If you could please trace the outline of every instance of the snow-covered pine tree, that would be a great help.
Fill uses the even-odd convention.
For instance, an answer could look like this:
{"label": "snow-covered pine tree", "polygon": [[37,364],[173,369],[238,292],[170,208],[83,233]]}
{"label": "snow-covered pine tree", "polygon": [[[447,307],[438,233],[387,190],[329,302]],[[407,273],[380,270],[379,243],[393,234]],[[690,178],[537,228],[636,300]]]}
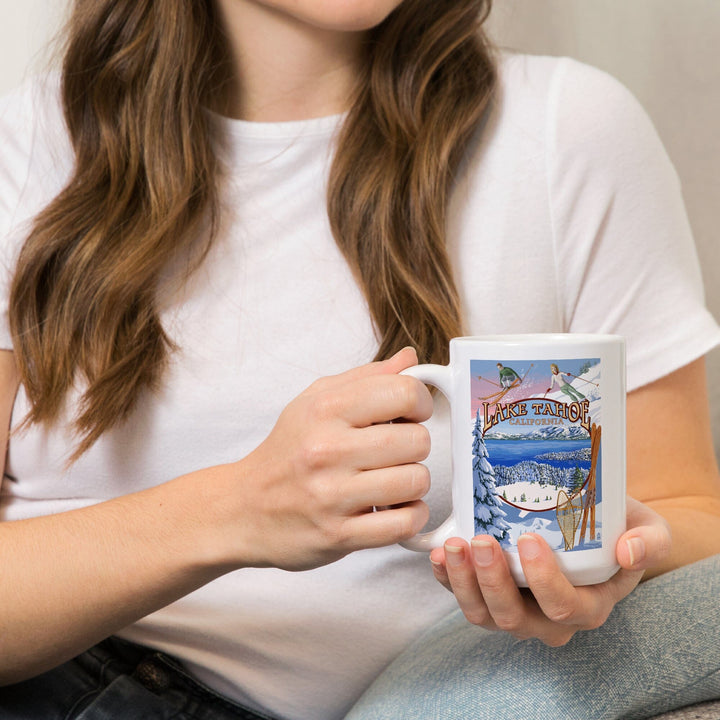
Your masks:
{"label": "snow-covered pine tree", "polygon": [[571,493],[576,493],[581,489],[584,484],[585,478],[579,466],[576,467],[572,474],[570,487]]}
{"label": "snow-covered pine tree", "polygon": [[493,536],[499,541],[504,540],[508,537],[509,524],[503,519],[507,514],[501,509],[499,500],[496,495],[496,487],[494,471],[488,460],[488,453],[482,437],[482,423],[478,410],[473,431],[473,476],[475,529],[477,534],[485,534]]}

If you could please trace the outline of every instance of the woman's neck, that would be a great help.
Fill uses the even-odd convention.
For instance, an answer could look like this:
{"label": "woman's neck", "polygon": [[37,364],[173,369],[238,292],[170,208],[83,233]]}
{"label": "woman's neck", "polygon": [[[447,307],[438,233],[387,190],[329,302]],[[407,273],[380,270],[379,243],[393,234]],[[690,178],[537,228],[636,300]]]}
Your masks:
{"label": "woman's neck", "polygon": [[229,90],[223,109],[224,114],[239,119],[268,122],[298,120],[335,114],[346,110],[357,78],[358,60],[364,35],[363,31],[342,31],[319,27],[252,0],[215,0],[218,10],[230,56],[230,75]]}

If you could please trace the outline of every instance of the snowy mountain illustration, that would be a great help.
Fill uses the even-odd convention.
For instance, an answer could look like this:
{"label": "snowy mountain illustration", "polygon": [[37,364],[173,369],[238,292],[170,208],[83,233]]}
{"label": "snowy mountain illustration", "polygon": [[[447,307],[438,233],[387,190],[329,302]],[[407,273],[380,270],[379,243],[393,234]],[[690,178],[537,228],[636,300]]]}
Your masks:
{"label": "snowy mountain illustration", "polygon": [[486,434],[485,439],[502,440],[587,440],[590,436],[583,428],[576,426],[553,426],[555,425],[535,429],[525,433],[511,433],[500,431],[491,431]]}

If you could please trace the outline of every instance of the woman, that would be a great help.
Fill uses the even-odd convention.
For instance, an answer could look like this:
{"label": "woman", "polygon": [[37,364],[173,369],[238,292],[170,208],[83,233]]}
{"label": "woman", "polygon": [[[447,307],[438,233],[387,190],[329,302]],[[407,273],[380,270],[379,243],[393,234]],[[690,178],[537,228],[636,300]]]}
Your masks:
{"label": "woman", "polygon": [[[720,491],[709,439],[702,357],[720,338],[698,295],[697,268],[674,177],[644,115],[622,89],[604,75],[567,61],[502,57],[496,66],[477,29],[488,8],[484,2],[268,0],[76,0],[59,88],[45,80],[3,105],[3,225],[7,314],[0,367],[4,427],[12,425],[2,500],[2,717],[214,717],[341,718],[402,649],[458,606],[472,624],[504,632],[480,636],[464,621],[459,633],[472,641],[475,655],[498,639],[531,638],[562,647],[580,630],[598,627],[643,576],[689,565],[720,551]],[[441,441],[426,467],[432,400],[424,386],[398,373],[420,359],[442,362],[452,335],[528,331],[619,331],[629,341],[629,489],[628,530],[617,545],[621,571],[605,585],[574,589],[562,578],[546,545],[530,537],[522,557],[532,594],[518,592],[494,543],[475,553],[459,538],[432,552],[432,563],[395,545],[418,531],[441,507],[447,480]],[[429,717],[447,717],[459,698],[441,686],[428,697],[407,681]],[[376,687],[354,712],[363,716],[402,717]],[[672,416],[681,461],[647,423]],[[502,717],[495,697],[488,707],[477,692],[470,700],[475,717]],[[522,259],[509,279],[499,259],[516,246]],[[544,669],[537,656],[525,675],[533,682]],[[509,693],[505,717],[518,717]],[[448,668],[440,655],[427,668]],[[597,123],[599,104],[609,121]]]}

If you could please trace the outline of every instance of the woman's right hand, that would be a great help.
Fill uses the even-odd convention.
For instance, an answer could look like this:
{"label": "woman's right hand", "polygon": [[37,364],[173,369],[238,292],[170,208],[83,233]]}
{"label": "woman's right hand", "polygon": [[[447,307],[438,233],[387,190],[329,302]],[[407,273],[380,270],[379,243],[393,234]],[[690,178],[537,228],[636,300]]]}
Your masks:
{"label": "woman's right hand", "polygon": [[309,569],[332,562],[355,550],[392,544],[415,535],[428,520],[428,507],[420,500],[429,490],[429,472],[420,462],[426,458],[431,447],[428,431],[419,423],[428,419],[432,412],[432,398],[426,387],[416,379],[398,374],[418,361],[414,349],[406,348],[391,358],[316,381],[285,408],[267,439],[251,455],[227,467],[229,484],[223,523],[229,563],[244,566],[271,566],[291,570]]}
{"label": "woman's right hand", "polygon": [[[398,374],[418,360],[410,348],[389,359],[317,381],[285,408],[269,436],[257,449],[238,462],[198,470],[140,491],[66,512],[0,524],[0,623],[4,646],[0,658],[0,686],[34,676],[72,657],[104,638],[230,571],[245,566],[306,569],[329,563],[357,549],[387,545],[415,534],[427,520],[427,507],[419,500],[428,490],[428,471],[418,463],[429,453],[429,434],[419,423],[432,413],[430,393],[418,380]],[[0,351],[0,416],[6,430],[0,433],[0,451],[5,443],[18,379],[13,353]],[[400,506],[372,513],[373,506]]]}

